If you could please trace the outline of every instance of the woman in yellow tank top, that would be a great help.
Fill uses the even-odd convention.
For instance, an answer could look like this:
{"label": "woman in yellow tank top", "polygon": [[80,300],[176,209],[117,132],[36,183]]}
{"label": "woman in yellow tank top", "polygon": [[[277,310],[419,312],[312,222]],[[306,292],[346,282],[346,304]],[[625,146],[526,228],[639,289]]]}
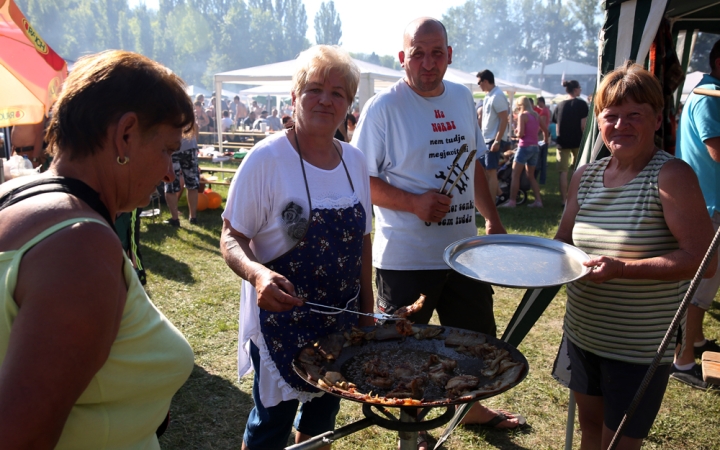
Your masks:
{"label": "woman in yellow tank top", "polygon": [[156,431],[167,415],[171,399],[190,374],[193,364],[192,350],[181,334],[152,304],[143,289],[112,228],[115,216],[146,204],[157,183],[174,179],[170,155],[179,148],[183,131],[187,131],[194,121],[192,104],[183,89],[183,81],[162,66],[142,56],[125,51],[107,51],[78,61],[55,105],[47,137],[55,159],[48,173],[15,179],[0,185],[0,386],[0,440],[2,448],[69,449],[159,449]]}

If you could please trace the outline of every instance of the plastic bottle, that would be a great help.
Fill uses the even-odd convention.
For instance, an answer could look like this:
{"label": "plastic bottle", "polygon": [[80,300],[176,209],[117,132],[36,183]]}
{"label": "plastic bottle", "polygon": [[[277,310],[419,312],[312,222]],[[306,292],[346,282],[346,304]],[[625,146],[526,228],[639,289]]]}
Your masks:
{"label": "plastic bottle", "polygon": [[27,170],[33,170],[33,166],[32,163],[27,156],[28,155],[23,155],[24,164],[24,168]]}

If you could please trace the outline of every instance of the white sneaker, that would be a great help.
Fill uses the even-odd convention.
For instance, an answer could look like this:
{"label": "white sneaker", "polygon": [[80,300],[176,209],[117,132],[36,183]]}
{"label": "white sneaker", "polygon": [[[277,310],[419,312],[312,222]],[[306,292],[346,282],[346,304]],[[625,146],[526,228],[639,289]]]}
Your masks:
{"label": "white sneaker", "polygon": [[543,208],[543,205],[541,201],[536,201],[532,203],[527,205],[530,208]]}
{"label": "white sneaker", "polygon": [[503,208],[515,208],[516,206],[516,202],[512,200],[509,200],[504,203],[498,206],[498,207]]}

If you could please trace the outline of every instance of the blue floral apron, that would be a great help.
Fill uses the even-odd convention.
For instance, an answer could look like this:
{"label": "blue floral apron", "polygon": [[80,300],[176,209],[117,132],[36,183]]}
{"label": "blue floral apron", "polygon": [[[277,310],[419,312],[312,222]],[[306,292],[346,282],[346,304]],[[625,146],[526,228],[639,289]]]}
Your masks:
{"label": "blue floral apron", "polygon": [[[290,220],[288,232],[297,237],[302,236],[295,246],[288,252],[265,265],[270,269],[286,277],[294,286],[298,297],[316,303],[357,310],[361,273],[361,256],[366,224],[366,213],[361,203],[342,209],[313,209],[302,155],[297,144],[310,210],[309,219],[305,219],[300,205],[291,204],[283,213],[283,219]],[[312,308],[306,305],[286,312],[277,313],[260,309],[260,325],[267,349],[280,374],[294,389],[307,392],[319,392],[294,373],[291,364],[300,350],[319,338],[346,329],[357,323],[357,316],[349,313],[333,313]],[[340,157],[353,193],[354,187],[345,163]]]}

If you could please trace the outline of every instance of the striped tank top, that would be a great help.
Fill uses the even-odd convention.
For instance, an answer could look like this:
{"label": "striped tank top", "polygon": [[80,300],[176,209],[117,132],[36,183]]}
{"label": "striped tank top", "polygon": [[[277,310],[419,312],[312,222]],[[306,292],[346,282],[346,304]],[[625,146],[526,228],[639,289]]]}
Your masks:
{"label": "striped tank top", "polygon": [[[606,358],[637,364],[650,364],[689,285],[688,281],[672,281],[613,279],[600,284],[580,279],[567,286],[568,299],[564,324],[564,332],[572,342],[585,350]],[[658,151],[643,170],[632,180],[624,186],[604,188],[603,177],[611,157],[602,159],[588,166],[582,175],[578,192],[578,203],[580,207],[572,233],[574,245],[592,256],[607,256],[626,259],[645,259],[669,253],[679,248],[678,242],[671,233],[665,221],[658,186],[658,177],[663,164],[674,158],[664,151]],[[672,345],[663,356],[662,363],[672,363]]]}

